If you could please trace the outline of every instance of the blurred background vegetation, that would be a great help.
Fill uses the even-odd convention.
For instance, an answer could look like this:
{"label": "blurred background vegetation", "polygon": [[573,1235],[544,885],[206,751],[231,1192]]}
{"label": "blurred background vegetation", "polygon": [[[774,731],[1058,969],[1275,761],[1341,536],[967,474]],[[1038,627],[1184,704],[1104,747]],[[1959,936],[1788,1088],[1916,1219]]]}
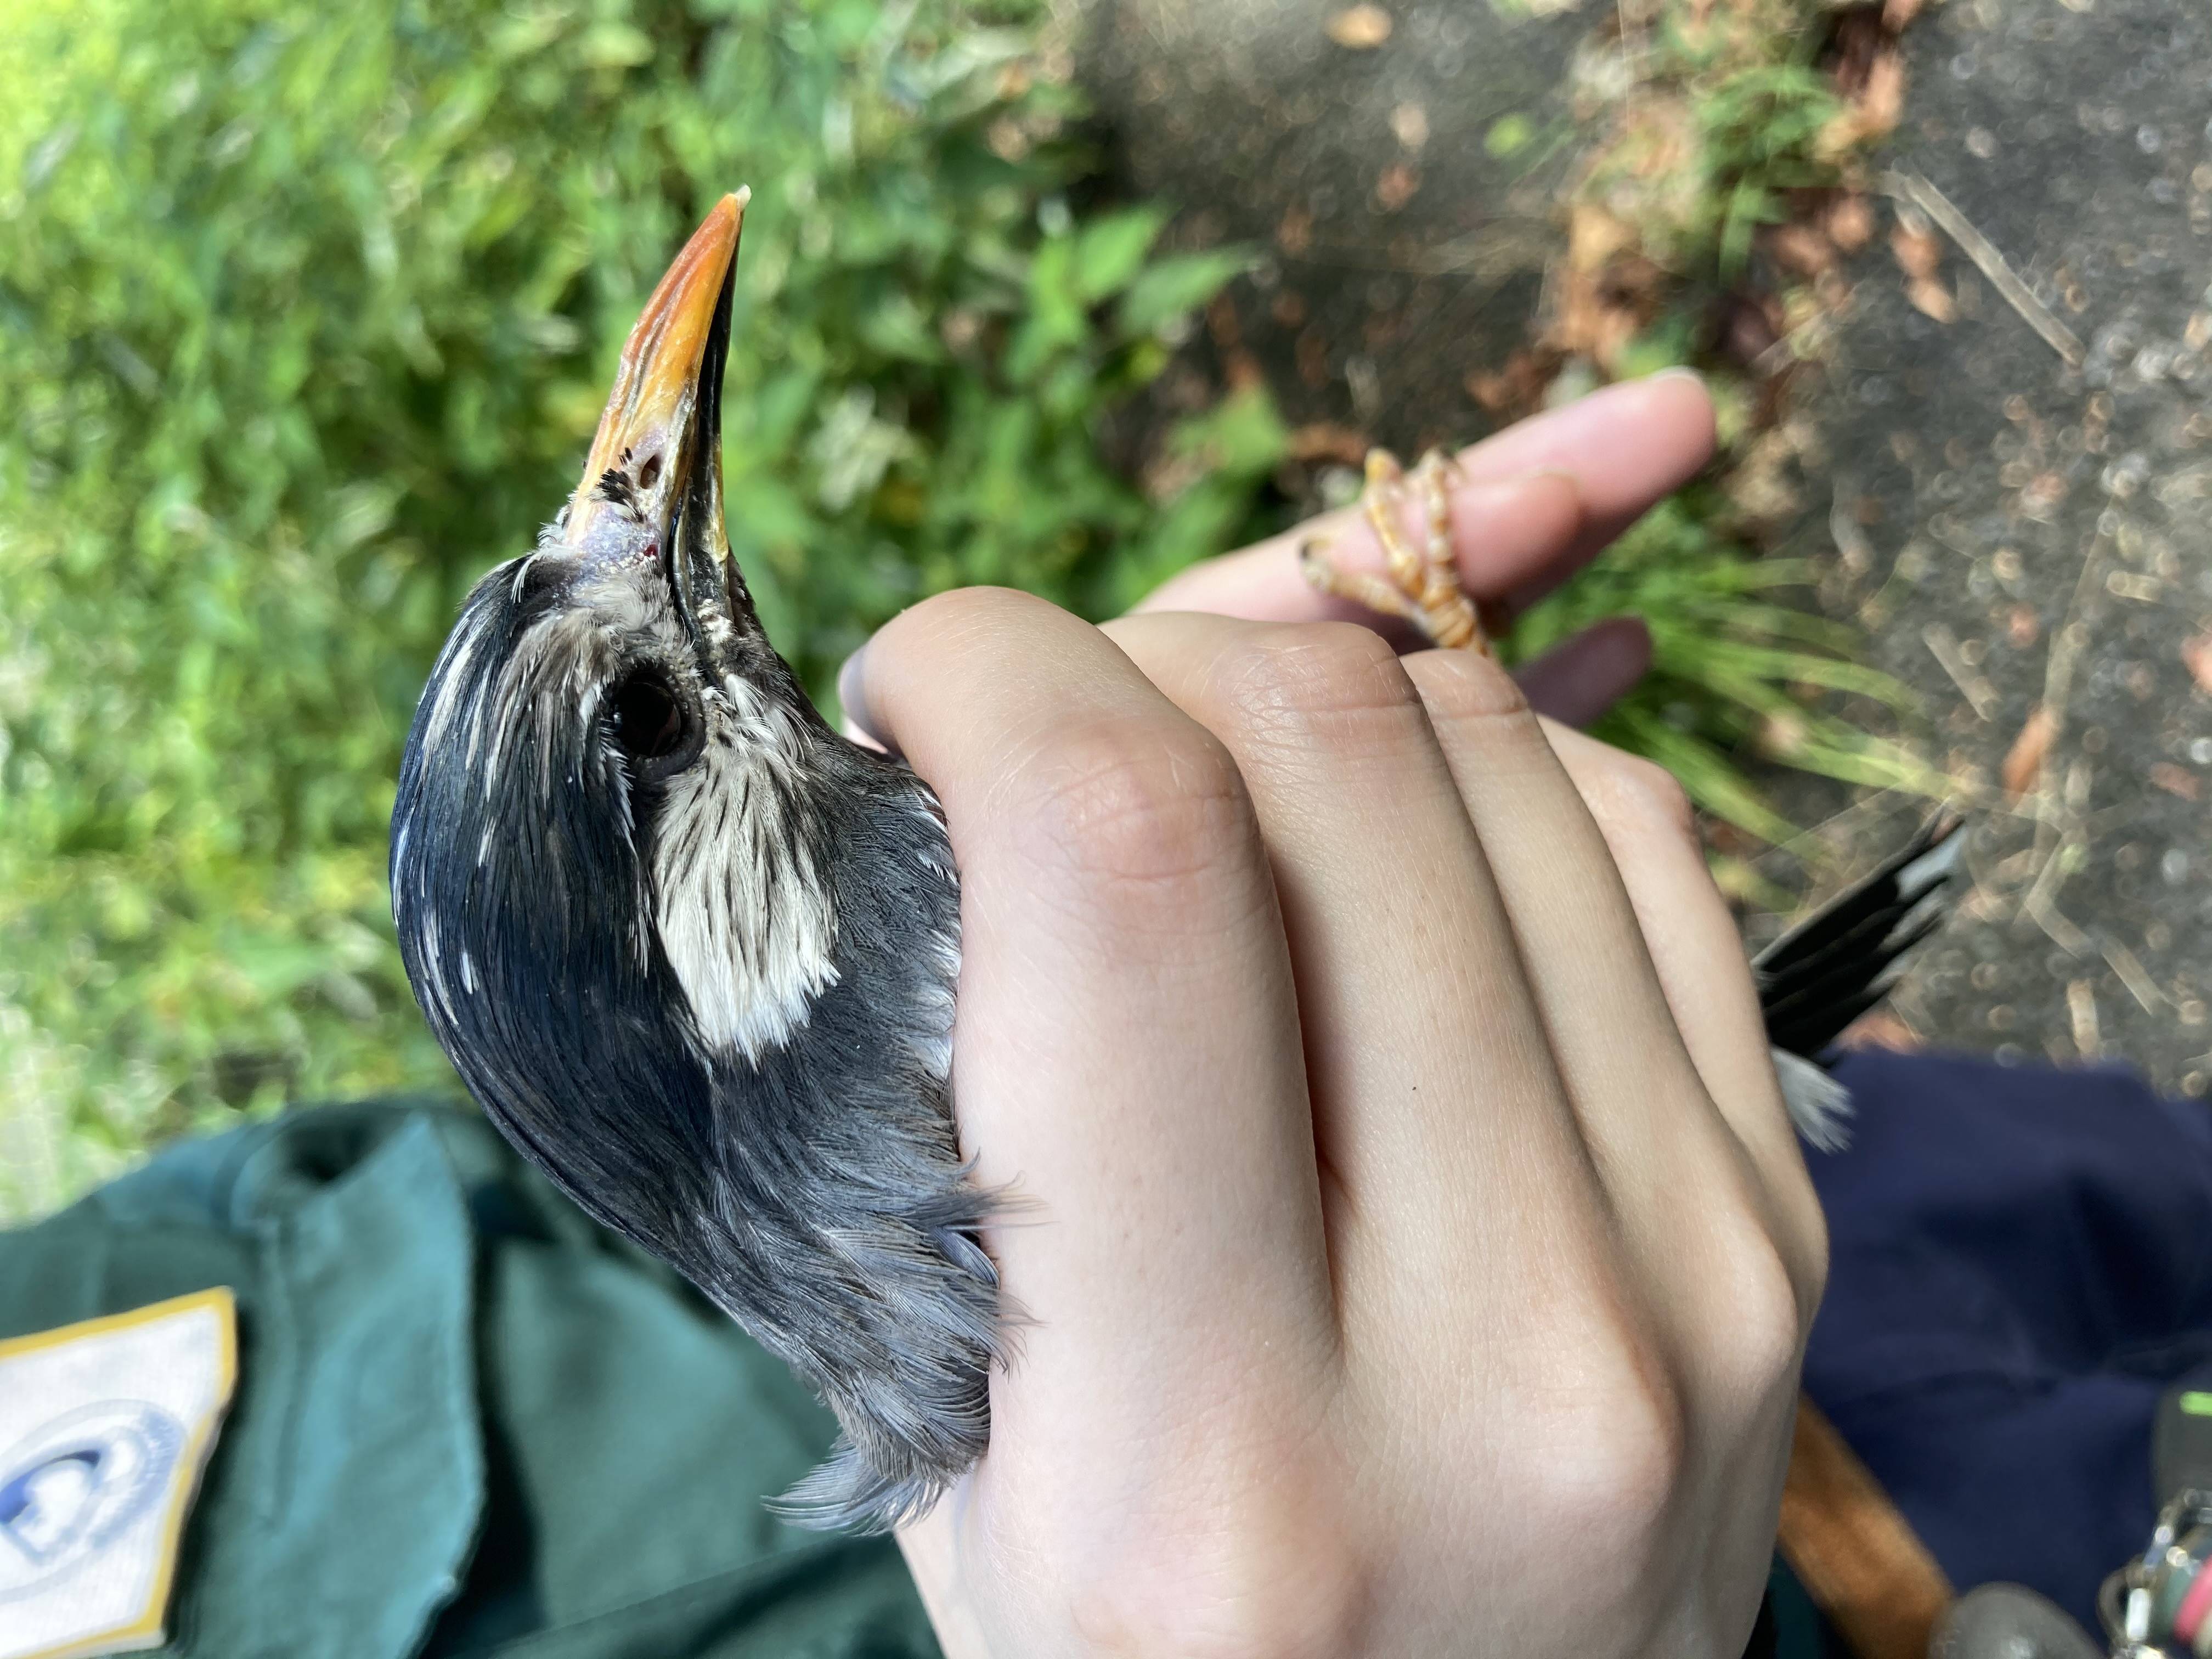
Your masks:
{"label": "blurred background vegetation", "polygon": [[[1158,371],[1242,255],[1156,252],[1165,210],[1098,198],[1065,53],[1040,0],[0,0],[0,1218],[47,1208],[164,1137],[298,1098],[451,1082],[415,1014],[391,940],[384,873],[392,781],[415,695],[462,592],[487,565],[520,549],[566,495],[635,308],[705,206],[738,182],[752,184],[725,433],[732,538],[773,635],[817,687],[874,624],[927,592],[984,580],[1022,585],[1096,615],[1121,607],[1182,563],[1266,526],[1285,436],[1261,391],[1233,394],[1173,430],[1172,488],[1146,493],[1108,462],[1108,416]],[[1529,647],[1624,608],[1651,616],[1667,672],[1622,714],[1611,733],[1681,766],[1705,804],[1763,832],[1778,824],[1723,758],[1726,748],[1792,708],[1790,682],[1861,682],[1765,592],[1790,573],[1747,563],[1677,506],[1529,626]]]}
{"label": "blurred background vegetation", "polygon": [[565,496],[635,309],[706,204],[740,181],[757,189],[739,287],[726,457],[736,545],[774,635],[819,684],[874,623],[928,590],[1009,581],[1096,609],[1234,532],[1278,441],[1264,403],[1224,408],[1188,435],[1200,462],[1172,501],[1149,502],[1106,466],[1093,433],[1102,412],[1158,368],[1181,318],[1236,268],[1232,255],[1151,258],[1156,212],[1070,213],[1084,157],[1064,137],[1071,98],[1038,58],[1038,7],[860,0],[490,3],[480,0],[9,3],[0,101],[0,400],[12,417],[0,483],[0,1204],[18,1211],[52,1202],[159,1136],[292,1097],[443,1081],[391,948],[383,875],[392,781],[414,696],[462,592],[486,565],[521,549]]}

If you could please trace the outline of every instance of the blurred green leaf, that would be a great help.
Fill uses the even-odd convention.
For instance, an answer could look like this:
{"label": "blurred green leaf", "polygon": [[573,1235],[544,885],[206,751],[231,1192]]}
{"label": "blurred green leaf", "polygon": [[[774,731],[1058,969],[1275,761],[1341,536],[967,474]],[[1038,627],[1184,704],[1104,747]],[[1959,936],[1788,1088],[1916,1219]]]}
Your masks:
{"label": "blurred green leaf", "polygon": [[1253,261],[1250,252],[1235,248],[1170,256],[1156,261],[1130,283],[1118,309],[1118,325],[1126,335],[1153,334],[1204,303],[1230,280],[1251,267]]}
{"label": "blurred green leaf", "polygon": [[1164,210],[1151,206],[1115,211],[1084,227],[1076,240],[1073,258],[1075,291],[1081,302],[1092,305],[1124,289],[1137,274],[1168,217]]}
{"label": "blurred green leaf", "polygon": [[1837,714],[1808,708],[1796,688],[1815,686],[1856,694],[1896,708],[1910,707],[1910,695],[1898,682],[1844,655],[1856,638],[1839,625],[1753,596],[1807,582],[1809,571],[1799,562],[1761,558],[1717,538],[1707,526],[1718,514],[1709,486],[1698,486],[1660,505],[1577,580],[1536,605],[1500,646],[1508,661],[1524,661],[1593,623],[1614,617],[1641,617],[1653,636],[1653,672],[1593,728],[1596,734],[1668,766],[1698,806],[1765,840],[1786,840],[1795,829],[1758,794],[1738,758],[1747,750],[1845,780],[1934,793],[1943,793],[1945,781],[1897,743],[1869,736]]}
{"label": "blurred green leaf", "polygon": [[1068,211],[1091,161],[1068,137],[1079,103],[1033,57],[1046,0],[734,0],[574,6],[554,0],[0,0],[0,394],[12,431],[0,452],[0,1214],[49,1205],[158,1138],[296,1096],[451,1083],[416,1017],[391,942],[383,867],[397,752],[423,675],[465,586],[491,563],[523,549],[568,492],[628,325],[682,237],[724,191],[751,184],[725,416],[732,538],[775,639],[817,687],[872,627],[930,591],[994,580],[1095,605],[1125,568],[1164,574],[1243,526],[1271,461],[1226,425],[1165,498],[1148,501],[1106,464],[1103,419],[1164,362],[1154,333],[1218,290],[1236,262],[1152,259],[1159,210]]}

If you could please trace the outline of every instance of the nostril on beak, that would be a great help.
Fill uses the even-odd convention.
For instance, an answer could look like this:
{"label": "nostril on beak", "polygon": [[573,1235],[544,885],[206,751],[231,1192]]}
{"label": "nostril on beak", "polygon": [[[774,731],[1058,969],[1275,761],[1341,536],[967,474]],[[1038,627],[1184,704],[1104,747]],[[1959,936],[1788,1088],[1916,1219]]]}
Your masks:
{"label": "nostril on beak", "polygon": [[640,471],[639,482],[641,488],[650,490],[658,481],[662,469],[662,460],[659,453],[654,453],[645,460]]}

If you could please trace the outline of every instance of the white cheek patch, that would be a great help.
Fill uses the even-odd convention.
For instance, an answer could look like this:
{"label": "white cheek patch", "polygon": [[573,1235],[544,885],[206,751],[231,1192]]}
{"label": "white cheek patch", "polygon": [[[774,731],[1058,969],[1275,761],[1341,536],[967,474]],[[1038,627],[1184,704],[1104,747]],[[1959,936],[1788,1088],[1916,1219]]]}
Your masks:
{"label": "white cheek patch", "polygon": [[806,1024],[811,1003],[837,976],[832,957],[836,930],[830,899],[770,777],[784,759],[773,742],[767,747],[710,742],[698,763],[673,782],[659,813],[652,873],[657,927],[662,947],[686,994],[699,1036],[708,1045],[757,1060]]}

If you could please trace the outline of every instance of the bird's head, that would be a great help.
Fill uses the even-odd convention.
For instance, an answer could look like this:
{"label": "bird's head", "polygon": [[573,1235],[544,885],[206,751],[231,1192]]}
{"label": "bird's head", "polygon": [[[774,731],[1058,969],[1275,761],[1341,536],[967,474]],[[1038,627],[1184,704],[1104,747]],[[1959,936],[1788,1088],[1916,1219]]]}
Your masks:
{"label": "bird's head", "polygon": [[810,1494],[824,1520],[883,1522],[911,1508],[981,1452],[984,1373],[994,1345],[993,1273],[973,1237],[982,1205],[963,1180],[946,1088],[957,939],[957,884],[934,798],[903,766],[842,740],[819,717],[763,632],[726,537],[718,428],[743,197],[724,198],[677,258],[631,333],[578,487],[533,550],[493,569],[469,595],[416,708],[396,801],[390,877],[403,959],[430,1026],[493,1121],[586,1209],[673,1263],[823,1389],[854,1445]]}

